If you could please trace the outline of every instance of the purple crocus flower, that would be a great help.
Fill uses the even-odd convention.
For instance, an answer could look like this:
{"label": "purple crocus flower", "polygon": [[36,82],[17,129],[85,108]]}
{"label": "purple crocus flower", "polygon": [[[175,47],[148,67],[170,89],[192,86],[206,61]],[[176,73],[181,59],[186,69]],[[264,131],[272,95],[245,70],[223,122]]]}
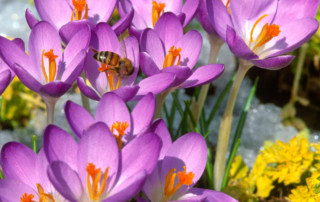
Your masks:
{"label": "purple crocus flower", "polygon": [[59,36],[55,29],[47,22],[40,22],[34,26],[29,39],[29,56],[16,44],[2,37],[0,39],[0,45],[1,55],[10,68],[14,70],[19,79],[30,89],[41,94],[44,99],[57,98],[64,94],[82,71],[86,54],[86,49],[88,46],[90,38],[90,32],[89,27],[82,28],[67,45],[63,53]]}
{"label": "purple crocus flower", "polygon": [[172,73],[176,75],[176,79],[171,85],[172,88],[187,88],[202,85],[210,82],[219,76],[224,71],[224,65],[216,64],[211,64],[197,68],[198,69],[192,70],[192,69],[196,64],[199,57],[202,46],[202,38],[199,32],[194,30],[189,31],[185,34],[183,34],[183,28],[178,18],[172,13],[166,13],[162,15],[153,29],[147,29],[142,33],[140,41],[142,53],[140,53],[140,63],[142,71],[146,76],[150,76],[161,73]]}
{"label": "purple crocus flower", "polygon": [[193,187],[200,178],[205,168],[207,157],[207,147],[204,138],[199,134],[191,132],[182,136],[172,143],[169,132],[164,123],[160,118],[153,123],[152,130],[159,135],[162,140],[163,144],[157,166],[154,170],[148,177],[144,185],[143,190],[147,197],[152,201],[211,201],[209,202],[218,201],[235,202],[236,200],[229,196],[223,193],[211,190],[202,189]]}
{"label": "purple crocus flower", "polygon": [[[2,94],[13,79],[15,75],[15,74],[3,60],[0,56],[0,95],[2,95]],[[11,41],[16,44],[24,51],[24,43],[21,39],[17,38]]]}
{"label": "purple crocus flower", "polygon": [[[85,25],[89,25],[93,28],[95,24],[102,22],[108,22],[114,10],[118,0],[67,0],[34,0],[35,6],[42,20],[46,21],[53,25],[57,31],[61,31],[60,32],[62,39],[66,42],[70,40],[75,33]],[[113,25],[113,29],[118,35],[122,33],[130,24],[133,17],[133,11],[132,7],[128,7],[128,13],[121,18],[117,23]],[[26,13],[26,19],[31,29],[38,21],[27,8]]]}
{"label": "purple crocus flower", "polygon": [[20,201],[24,202],[37,201],[65,201],[63,197],[57,192],[50,182],[47,173],[47,166],[49,165],[44,152],[42,148],[38,154],[34,153],[30,148],[20,143],[15,142],[11,142],[4,145],[1,151],[1,164],[5,178],[0,180],[0,197],[1,201]]}
{"label": "purple crocus flower", "polygon": [[141,32],[147,28],[153,28],[161,15],[167,12],[171,12],[177,15],[184,27],[189,24],[189,23],[193,18],[197,10],[199,4],[199,0],[188,0],[183,3],[183,0],[173,0],[175,1],[169,0],[119,0],[119,12],[120,16],[127,14],[130,10],[131,4],[134,10],[134,16],[132,20],[132,25],[129,31],[139,39]]}
{"label": "purple crocus flower", "polygon": [[[91,42],[92,49],[89,50],[84,71],[89,81],[96,92],[91,88],[87,86],[82,78],[78,78],[78,85],[83,94],[92,99],[99,100],[102,95],[110,91],[115,93],[120,96],[123,100],[127,101],[133,98],[138,92],[138,95],[144,95],[151,91],[156,94],[166,89],[170,85],[174,78],[174,75],[170,74],[162,75],[156,75],[153,77],[142,80],[138,85],[133,85],[138,73],[139,65],[139,45],[137,39],[132,36],[127,37],[123,42],[119,43],[118,39],[115,33],[107,23],[99,23],[93,31]],[[105,70],[109,67],[93,58],[94,53],[94,49],[99,52],[104,51],[108,51],[117,54],[122,58],[127,58],[131,61],[134,68],[132,75],[118,76],[114,70]],[[157,85],[153,84],[156,79],[159,83]]]}
{"label": "purple crocus flower", "polygon": [[290,55],[280,56],[299,47],[311,38],[318,28],[318,22],[314,18],[318,8],[319,0],[311,0],[307,1],[299,0],[293,2],[289,0],[272,0],[268,1],[252,0],[233,1],[207,0],[207,6],[210,19],[214,26],[216,31],[220,36],[229,46],[232,52],[237,56],[250,62],[259,67],[269,69],[278,69],[287,66],[295,57]]}
{"label": "purple crocus flower", "polygon": [[160,138],[155,134],[151,133],[139,136],[129,143],[120,152],[115,138],[107,126],[103,123],[99,122],[87,129],[78,143],[67,133],[61,129],[53,125],[48,126],[44,133],[44,149],[49,162],[48,173],[49,178],[54,186],[67,200],[72,201],[126,201],[132,198],[141,188],[146,178],[147,174],[151,173],[157,162],[161,145]]}
{"label": "purple crocus flower", "polygon": [[91,114],[82,107],[69,100],[65,105],[65,110],[66,118],[71,128],[77,137],[80,138],[83,136],[83,132],[92,125],[97,122],[104,122],[108,126],[115,137],[116,137],[119,148],[123,148],[123,144],[126,144],[137,136],[141,135],[148,129],[153,117],[155,108],[155,99],[154,94],[150,93],[143,97],[136,105],[132,112],[130,113],[124,101],[118,96],[111,92],[105,94],[101,99],[96,109],[95,118],[92,117]]}

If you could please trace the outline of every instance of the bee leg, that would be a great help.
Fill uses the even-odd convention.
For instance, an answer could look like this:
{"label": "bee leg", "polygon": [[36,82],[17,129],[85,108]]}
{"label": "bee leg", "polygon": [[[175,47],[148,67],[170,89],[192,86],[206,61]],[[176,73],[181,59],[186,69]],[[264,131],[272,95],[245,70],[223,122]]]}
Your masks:
{"label": "bee leg", "polygon": [[103,63],[101,63],[101,67],[100,67],[97,69],[101,72],[104,72],[112,68],[109,66],[107,66]]}

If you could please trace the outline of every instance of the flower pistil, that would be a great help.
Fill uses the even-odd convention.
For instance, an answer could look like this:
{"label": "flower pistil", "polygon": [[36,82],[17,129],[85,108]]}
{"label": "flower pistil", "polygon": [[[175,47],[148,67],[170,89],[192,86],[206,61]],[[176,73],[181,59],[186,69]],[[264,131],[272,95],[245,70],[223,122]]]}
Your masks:
{"label": "flower pistil", "polygon": [[176,65],[178,66],[180,63],[181,56],[180,51],[181,53],[181,48],[177,48],[174,46],[172,46],[168,52],[169,52],[166,56],[163,64],[163,68],[170,67],[168,66],[173,66],[176,59],[178,56],[178,60]]}
{"label": "flower pistil", "polygon": [[[100,201],[102,195],[106,187],[107,183],[109,167],[106,168],[104,174],[103,172],[103,176],[100,168],[96,169],[95,165],[92,163],[88,163],[86,168],[87,174],[87,187],[90,201]],[[102,179],[101,180],[101,175],[102,177]],[[100,182],[100,187],[99,185]]]}
{"label": "flower pistil", "polygon": [[165,3],[158,3],[155,1],[153,1],[152,4],[152,23],[154,27],[156,23],[157,22],[161,15],[162,14],[164,13]]}
{"label": "flower pistil", "polygon": [[[123,122],[115,121],[117,122],[113,123],[111,129],[110,129],[116,139],[119,149],[122,149],[123,145],[122,138],[125,134],[125,130],[129,127],[129,124],[127,122]],[[119,134],[115,134],[115,130],[114,132],[115,129],[118,133]]]}
{"label": "flower pistil", "polygon": [[[45,79],[47,82],[51,82],[54,81],[56,73],[56,63],[55,59],[59,56],[53,54],[53,49],[49,49],[51,50],[47,52],[46,53],[44,49],[42,52],[41,62],[42,68],[42,69]],[[49,79],[48,77],[45,69],[44,62],[44,58],[43,60],[44,55],[47,59],[48,57],[49,65]]]}
{"label": "flower pistil", "polygon": [[[55,200],[51,194],[45,193],[45,192],[43,188],[40,184],[37,184],[37,189],[40,197],[39,198],[39,202],[55,202]],[[21,196],[20,201],[21,202],[36,202],[35,200],[31,200],[34,198],[34,195],[25,193]]]}
{"label": "flower pistil", "polygon": [[[73,3],[74,8],[72,12],[71,21],[73,21],[74,20],[74,16],[75,16],[75,20],[87,19],[88,19],[88,3],[87,5],[86,0],[72,0],[72,5]],[[85,11],[84,17],[82,19],[82,12]]]}

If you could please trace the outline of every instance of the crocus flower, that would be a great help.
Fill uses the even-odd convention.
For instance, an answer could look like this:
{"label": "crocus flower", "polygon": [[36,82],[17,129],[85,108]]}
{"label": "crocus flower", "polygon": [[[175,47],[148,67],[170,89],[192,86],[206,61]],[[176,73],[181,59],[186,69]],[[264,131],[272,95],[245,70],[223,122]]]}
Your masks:
{"label": "crocus flower", "polygon": [[[110,91],[111,91],[119,95],[123,100],[127,101],[133,98],[137,93],[140,95],[144,95],[151,91],[156,94],[167,88],[173,80],[174,75],[170,74],[162,75],[158,75],[152,78],[148,78],[140,82],[139,85],[133,85],[138,73],[139,65],[139,45],[137,40],[134,36],[129,36],[120,43],[116,35],[109,25],[105,23],[99,23],[93,31],[91,42],[91,48],[88,53],[84,70],[87,78],[96,92],[91,87],[87,86],[82,78],[78,78],[78,85],[83,94],[92,99],[99,100],[102,95]],[[110,67],[98,61],[93,57],[95,53],[93,50],[100,52],[105,51],[111,52],[118,55],[122,58],[129,58],[134,69],[132,75],[118,75],[114,69],[111,69],[117,67]],[[159,82],[157,85],[153,85],[155,80]]]}
{"label": "crocus flower", "polygon": [[207,148],[205,140],[200,134],[194,133],[189,133],[182,136],[172,143],[169,133],[162,119],[154,121],[153,129],[160,137],[162,139],[163,145],[157,166],[152,173],[148,177],[144,185],[143,190],[147,197],[152,201],[210,201],[218,201],[235,202],[236,200],[229,196],[220,192],[197,188],[192,188],[200,178],[205,168],[207,157]]}
{"label": "crocus flower", "polygon": [[30,89],[41,94],[45,98],[57,98],[64,94],[82,71],[86,54],[86,49],[88,46],[90,38],[90,32],[89,27],[81,29],[67,45],[63,53],[59,36],[55,29],[47,22],[39,22],[32,30],[29,39],[29,56],[16,44],[4,38],[0,37],[0,45],[1,55],[10,68],[14,70],[19,79]]}
{"label": "crocus flower", "polygon": [[[93,28],[95,24],[102,22],[108,22],[116,6],[117,0],[74,0],[70,1],[60,0],[34,0],[35,6],[42,20],[46,21],[53,25],[56,30],[60,32],[62,39],[66,42],[70,40],[75,33],[81,28],[85,25],[89,25]],[[133,17],[133,9],[128,7],[128,13],[121,18],[117,23],[113,25],[113,29],[118,35],[122,33],[130,24]],[[26,19],[31,29],[38,21],[27,8],[26,13]]]}
{"label": "crocus flower", "polygon": [[187,88],[202,85],[210,82],[219,76],[224,71],[224,65],[216,64],[211,64],[192,70],[196,64],[199,57],[202,46],[202,38],[199,32],[194,30],[189,31],[185,34],[183,34],[183,28],[178,18],[172,13],[166,13],[162,15],[153,29],[147,29],[142,33],[140,41],[142,53],[140,53],[140,63],[142,71],[146,76],[150,76],[161,73],[172,73],[176,75],[175,81],[171,84],[171,88]]}
{"label": "crocus flower", "polygon": [[151,133],[139,136],[132,141],[119,151],[116,140],[107,126],[103,123],[99,122],[87,129],[78,143],[71,136],[61,129],[53,125],[49,125],[44,132],[44,149],[49,162],[48,173],[49,178],[56,190],[69,201],[126,201],[132,198],[141,188],[145,180],[147,174],[151,173],[157,162],[161,145],[161,141],[157,135]]}
{"label": "crocus flower", "polygon": [[34,153],[30,148],[20,143],[15,142],[11,142],[4,145],[1,151],[1,164],[2,168],[5,178],[0,180],[0,197],[1,201],[19,201],[23,202],[38,201],[65,201],[63,197],[56,191],[50,182],[47,173],[47,166],[49,165],[44,152],[42,148],[38,154]]}
{"label": "crocus flower", "polygon": [[299,0],[293,2],[289,0],[272,0],[268,1],[252,0],[226,1],[216,0],[207,0],[207,6],[210,19],[214,26],[216,31],[220,36],[229,46],[232,52],[237,56],[250,62],[259,67],[269,69],[278,69],[287,66],[295,57],[290,55],[280,56],[299,47],[311,38],[318,28],[318,22],[314,18],[318,8],[319,0],[311,0],[307,1]]}
{"label": "crocus flower", "polygon": [[[9,67],[2,59],[0,56],[0,95],[2,95],[2,94],[6,88],[10,83],[13,79],[15,75],[15,74]],[[24,43],[21,39],[17,38],[12,41],[13,42],[16,44],[24,51]]]}
{"label": "crocus flower", "polygon": [[84,131],[92,125],[97,122],[104,122],[108,126],[115,137],[117,141],[119,148],[122,148],[124,144],[125,144],[136,137],[144,133],[148,129],[153,117],[155,108],[155,99],[154,94],[150,93],[143,97],[136,105],[132,112],[130,113],[124,101],[118,96],[111,92],[105,94],[100,100],[95,113],[95,118],[92,117],[90,113],[80,106],[69,100],[65,105],[65,110],[66,118],[71,128],[77,137],[80,138],[82,137]]}
{"label": "crocus flower", "polygon": [[171,12],[177,15],[184,27],[189,24],[189,23],[193,18],[197,10],[199,4],[199,0],[186,0],[184,4],[182,0],[173,0],[175,1],[169,0],[119,0],[119,14],[122,16],[129,12],[131,3],[134,10],[134,16],[132,22],[132,26],[129,28],[132,34],[139,38],[142,31],[148,28],[153,28],[161,15],[167,12]]}

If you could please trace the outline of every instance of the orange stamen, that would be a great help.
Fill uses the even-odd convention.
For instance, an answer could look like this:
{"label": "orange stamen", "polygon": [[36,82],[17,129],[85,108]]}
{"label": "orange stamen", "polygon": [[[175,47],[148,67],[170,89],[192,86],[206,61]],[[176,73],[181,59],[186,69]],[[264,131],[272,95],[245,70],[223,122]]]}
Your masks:
{"label": "orange stamen", "polygon": [[[113,123],[111,129],[110,129],[114,136],[115,136],[119,149],[122,149],[123,145],[122,138],[125,134],[125,130],[129,127],[129,124],[127,122],[123,122],[115,121],[117,122]],[[114,128],[118,133],[118,135],[114,133]]]}
{"label": "orange stamen", "polygon": [[255,28],[260,21],[264,18],[268,16],[266,13],[265,15],[261,16],[255,23],[252,29],[251,28],[250,41],[253,42],[254,42],[253,39],[253,33]]}
{"label": "orange stamen", "polygon": [[168,52],[169,52],[166,56],[163,64],[163,68],[170,67],[168,66],[173,66],[176,59],[178,56],[178,60],[176,65],[178,66],[180,64],[181,54],[180,56],[181,48],[175,48],[173,45]]}
{"label": "orange stamen", "polygon": [[159,4],[155,1],[153,1],[152,4],[152,23],[154,27],[156,23],[157,22],[161,15],[162,14],[164,13],[165,3],[159,3]]}
{"label": "orange stamen", "polygon": [[[44,189],[43,188],[40,184],[36,184],[38,193],[40,197],[39,198],[39,202],[55,202],[55,200],[51,194],[49,194],[45,193]],[[24,193],[20,199],[20,202],[37,202],[33,200],[31,200],[35,197],[31,194]]]}
{"label": "orange stamen", "polygon": [[[172,196],[179,190],[180,187],[184,185],[189,186],[193,183],[193,179],[195,174],[191,172],[186,173],[186,166],[184,166],[184,170],[177,173],[175,173],[176,171],[174,168],[170,170],[167,174],[165,179],[164,194],[162,197],[161,201],[169,201]],[[177,174],[179,182],[174,186],[175,178]]]}
{"label": "orange stamen", "polygon": [[34,200],[32,200],[34,197],[34,195],[30,194],[24,193],[20,199],[20,202],[34,202]]}
{"label": "orange stamen", "polygon": [[[51,49],[47,52],[46,53],[44,49],[42,52],[41,62],[42,68],[42,69],[45,79],[47,82],[51,82],[54,81],[56,73],[56,63],[55,59],[59,56],[53,54],[53,49]],[[44,62],[44,58],[43,60],[44,55],[47,59],[48,57],[49,65],[49,80],[45,69]]]}
{"label": "orange stamen", "polygon": [[[116,75],[114,69],[113,70],[111,66],[109,66],[105,65],[107,64],[101,63],[101,67],[100,67],[97,69],[101,72],[105,72],[108,82],[109,85],[111,90],[114,90],[119,88],[121,80],[121,76],[119,76],[117,83],[116,85],[115,80]],[[113,87],[116,86],[115,88]]]}
{"label": "orange stamen", "polygon": [[[104,173],[103,176],[102,175],[101,170],[100,168],[96,169],[95,165],[91,163],[88,163],[86,168],[87,174],[87,186],[89,197],[91,200],[96,201],[100,201],[102,195],[106,187],[107,183],[109,167],[106,168]],[[101,181],[101,176],[102,176],[102,180]],[[100,183],[100,187],[99,185]]]}
{"label": "orange stamen", "polygon": [[[88,3],[87,5],[86,0],[72,0],[72,5],[73,3],[74,8],[72,12],[71,21],[73,21],[74,19],[74,14],[75,16],[75,20],[87,19],[88,19]],[[82,12],[85,11],[84,17],[82,19]]]}

